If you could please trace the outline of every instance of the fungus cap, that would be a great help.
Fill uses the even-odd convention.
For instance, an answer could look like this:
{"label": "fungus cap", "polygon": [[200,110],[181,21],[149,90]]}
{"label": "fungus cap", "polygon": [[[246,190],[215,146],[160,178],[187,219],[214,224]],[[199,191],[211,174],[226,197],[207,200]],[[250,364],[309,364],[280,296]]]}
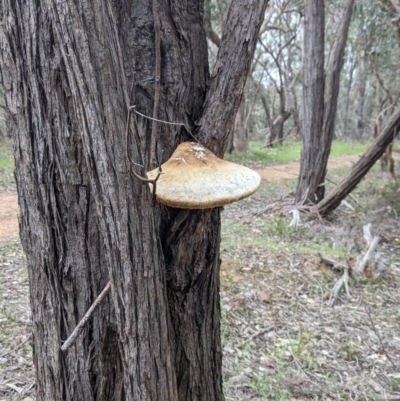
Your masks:
{"label": "fungus cap", "polygon": [[[248,168],[221,159],[198,143],[190,142],[184,142],[179,145],[167,162],[162,165],[162,173],[156,184],[156,200],[161,203],[174,208],[191,209],[204,209],[218,207],[243,199],[251,195],[258,189],[261,180],[259,174]],[[148,179],[153,179],[157,176],[158,168],[147,173]],[[154,186],[149,184],[152,191]]]}

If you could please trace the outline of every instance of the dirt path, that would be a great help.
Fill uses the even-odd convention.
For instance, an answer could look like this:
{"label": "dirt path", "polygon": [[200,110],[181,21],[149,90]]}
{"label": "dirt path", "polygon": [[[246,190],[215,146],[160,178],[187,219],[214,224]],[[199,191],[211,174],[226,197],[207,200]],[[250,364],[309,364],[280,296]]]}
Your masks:
{"label": "dirt path", "polygon": [[17,192],[0,192],[0,241],[4,241],[13,240],[18,238],[19,232],[18,218],[19,210],[17,196]]}
{"label": "dirt path", "polygon": [[[277,165],[269,166],[265,168],[256,171],[259,173],[263,180],[270,181],[277,181],[283,179],[293,179],[298,177],[300,169],[300,162],[290,162],[292,163]],[[330,158],[328,162],[328,171],[343,167],[350,167],[358,161],[359,157],[358,155],[350,155],[346,156],[338,156]]]}
{"label": "dirt path", "polygon": [[[16,192],[0,192],[0,241],[7,241],[17,239],[19,233],[18,218],[19,210]],[[257,170],[263,180],[270,181],[277,181],[283,179],[292,179],[297,177],[299,173],[299,162],[292,162],[292,163],[270,166]],[[351,166],[358,160],[359,156],[354,155],[352,156],[344,156],[334,157],[329,160],[328,166],[328,170]]]}

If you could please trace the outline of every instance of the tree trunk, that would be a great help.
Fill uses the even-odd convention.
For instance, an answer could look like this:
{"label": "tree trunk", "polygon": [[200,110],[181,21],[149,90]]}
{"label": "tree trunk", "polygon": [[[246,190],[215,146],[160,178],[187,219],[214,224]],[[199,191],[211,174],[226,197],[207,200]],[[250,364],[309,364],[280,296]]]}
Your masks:
{"label": "tree trunk", "polygon": [[[324,37],[325,25],[324,16],[325,12],[324,5],[324,0],[306,0],[304,14],[305,18],[304,27],[303,60],[303,68],[304,72],[303,83],[303,110],[302,127],[303,143],[301,155],[301,165],[296,197],[298,201],[309,199],[315,202],[320,195],[317,191],[320,183],[319,170],[321,166],[317,166],[317,159],[319,155],[320,139],[323,127],[324,105]],[[314,200],[314,194],[317,198]]]}
{"label": "tree trunk", "polygon": [[291,113],[287,111],[282,112],[284,113],[279,114],[277,118],[275,119],[273,123],[277,133],[277,140],[278,144],[282,144],[284,139],[284,124],[291,115]]}
{"label": "tree trunk", "polygon": [[[159,4],[155,1],[45,0],[2,0],[0,4],[1,27],[0,42],[1,49],[0,74],[9,113],[8,128],[14,138],[17,186],[21,211],[21,240],[27,256],[33,317],[34,359],[37,377],[37,400],[130,400],[222,400],[221,349],[219,325],[219,258],[220,210],[185,211],[153,205],[149,190],[130,176],[126,155],[125,126],[130,89],[133,85],[133,103],[141,113],[152,116],[158,89],[158,119],[183,123],[207,146],[218,154],[222,153],[238,107],[267,1],[232,2],[214,73],[209,81],[202,2]],[[183,127],[152,123],[146,118],[136,116],[130,128],[132,160],[145,167],[137,170],[143,175],[149,165],[152,135],[156,134],[158,153],[166,161],[179,142],[191,138]],[[112,294],[102,303],[73,347],[63,354],[59,347],[109,280]],[[156,57],[158,45],[161,50],[161,74],[158,79]]]}
{"label": "tree trunk", "polygon": [[340,203],[357,185],[375,163],[383,154],[393,141],[397,133],[400,126],[400,108],[392,116],[389,122],[375,141],[354,166],[351,171],[348,177],[343,180],[325,199],[315,206],[315,210],[325,216],[338,207]]}
{"label": "tree trunk", "polygon": [[349,136],[348,130],[349,116],[350,95],[352,87],[354,71],[356,67],[356,61],[352,59],[353,55],[349,56],[350,60],[350,66],[348,82],[346,90],[346,97],[344,110],[343,125],[343,130],[344,136],[347,140]]}
{"label": "tree trunk", "polygon": [[[327,70],[325,84],[324,82],[323,65],[324,14],[323,1],[310,2],[313,6],[307,10],[307,0],[305,12],[305,31],[304,46],[305,50],[304,69],[303,109],[304,113],[303,126],[303,147],[301,157],[301,167],[296,197],[298,201],[308,200],[312,203],[316,203],[323,199],[325,192],[325,179],[327,164],[334,132],[337,104],[340,85],[340,73],[343,65],[344,51],[353,8],[354,0],[347,0],[344,9],[333,50]],[[324,92],[324,84],[327,90],[325,104],[319,103]],[[307,48],[307,46],[315,47],[315,52]],[[319,37],[320,33],[322,37],[322,43]],[[323,122],[321,130],[321,121]]]}
{"label": "tree trunk", "polygon": [[248,151],[248,134],[247,127],[246,108],[246,104],[244,96],[243,96],[237,113],[235,119],[233,137],[233,149],[240,151]]}
{"label": "tree trunk", "polygon": [[358,139],[362,138],[364,134],[365,124],[364,110],[365,98],[365,93],[367,84],[368,74],[368,57],[369,56],[365,55],[364,59],[359,63],[360,69],[358,76],[358,96],[357,119],[357,135]]}

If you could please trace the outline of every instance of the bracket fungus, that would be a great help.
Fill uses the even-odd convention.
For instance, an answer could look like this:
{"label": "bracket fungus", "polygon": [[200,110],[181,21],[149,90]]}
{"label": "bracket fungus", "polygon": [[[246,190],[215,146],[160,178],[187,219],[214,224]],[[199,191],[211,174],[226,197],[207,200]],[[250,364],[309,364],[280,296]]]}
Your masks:
{"label": "bracket fungus", "polygon": [[[156,201],[171,207],[185,209],[204,209],[218,207],[243,199],[251,195],[258,189],[261,180],[259,174],[248,168],[221,159],[200,144],[193,142],[184,142],[179,145],[169,160],[162,165],[162,173],[157,182],[156,189]],[[155,178],[160,170],[156,169],[146,173],[149,179]],[[153,191],[153,185],[150,186]]]}

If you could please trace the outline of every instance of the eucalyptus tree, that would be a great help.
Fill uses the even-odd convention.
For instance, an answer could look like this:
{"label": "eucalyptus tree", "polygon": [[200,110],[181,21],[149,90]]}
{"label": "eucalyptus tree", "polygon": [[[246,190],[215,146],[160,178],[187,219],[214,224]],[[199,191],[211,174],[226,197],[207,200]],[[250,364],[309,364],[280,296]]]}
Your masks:
{"label": "eucalyptus tree", "polygon": [[334,132],[334,128],[340,84],[340,74],[343,63],[345,46],[353,8],[354,0],[346,0],[339,23],[335,40],[325,70],[325,5],[324,0],[305,0],[305,14],[303,53],[303,115],[302,122],[303,126],[302,133],[303,143],[301,155],[301,168],[296,193],[296,197],[299,202],[306,202],[317,203],[324,198],[325,191],[324,184],[328,159]]}
{"label": "eucalyptus tree", "polygon": [[[376,92],[376,120],[380,123],[375,125],[375,138],[372,144],[353,167],[348,176],[324,199],[314,207],[321,214],[327,214],[339,206],[340,202],[356,187],[376,162],[389,149],[400,130],[400,109],[398,104],[400,87],[395,84],[398,80],[400,72],[398,65],[400,47],[395,43],[399,41],[398,33],[400,25],[398,17],[400,12],[400,7],[396,0],[382,0],[382,4],[388,9],[382,8],[380,2],[366,2],[362,3],[370,13],[366,13],[362,16],[365,26],[369,26],[373,41],[370,48],[370,55],[372,59],[373,71],[376,82],[375,88]],[[394,26],[394,30],[382,17],[385,12]],[[394,175],[394,166],[392,165],[392,171]],[[387,107],[383,108],[386,103]]]}
{"label": "eucalyptus tree", "polygon": [[[34,359],[38,400],[142,400],[161,401],[222,400],[219,288],[219,264],[220,212],[218,208],[200,211],[174,209],[154,204],[149,188],[130,173],[143,176],[158,162],[166,160],[181,141],[197,140],[218,155],[222,155],[239,104],[268,0],[232,1],[213,72],[209,74],[206,39],[203,21],[203,1],[95,0],[1,0],[0,59],[0,76],[8,112],[7,128],[13,137],[20,216],[21,241],[27,257],[33,324]],[[59,348],[108,281],[111,290],[73,346],[64,352]],[[128,109],[134,106],[134,118],[127,124]]]}

